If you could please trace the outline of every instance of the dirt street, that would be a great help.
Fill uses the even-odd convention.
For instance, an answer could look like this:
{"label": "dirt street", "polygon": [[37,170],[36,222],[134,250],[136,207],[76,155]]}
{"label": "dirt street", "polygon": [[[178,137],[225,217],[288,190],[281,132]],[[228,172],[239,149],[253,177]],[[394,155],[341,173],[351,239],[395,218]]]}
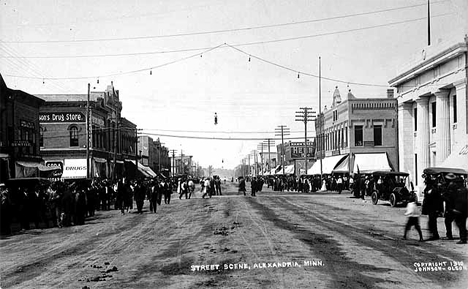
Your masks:
{"label": "dirt street", "polygon": [[[175,194],[170,205],[160,205],[156,214],[149,213],[149,203],[145,202],[145,213],[121,215],[117,210],[101,212],[81,226],[27,231],[0,239],[0,256],[1,288],[194,288],[218,287],[239,288],[468,288],[468,246],[445,240],[420,243],[414,228],[407,241],[401,239],[406,219],[403,208],[392,208],[387,204],[372,205],[369,196],[366,202],[353,198],[346,192],[340,195],[331,192],[304,194],[288,192],[273,192],[266,188],[255,197],[238,195],[236,185],[229,183],[223,187],[224,195],[202,200],[199,191],[189,200],[179,200]],[[424,215],[421,220],[424,236],[428,238],[427,219]],[[445,237],[445,228],[441,217],[438,225],[441,235]],[[454,224],[454,235],[458,238],[458,230]]]}

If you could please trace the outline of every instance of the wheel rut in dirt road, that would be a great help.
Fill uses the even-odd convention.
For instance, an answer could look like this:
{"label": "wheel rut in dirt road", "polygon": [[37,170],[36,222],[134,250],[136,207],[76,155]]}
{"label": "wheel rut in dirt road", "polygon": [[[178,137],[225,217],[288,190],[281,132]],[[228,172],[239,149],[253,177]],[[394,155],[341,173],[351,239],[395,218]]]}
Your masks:
{"label": "wheel rut in dirt road", "polygon": [[[375,288],[377,283],[384,282],[384,278],[375,278],[361,274],[362,271],[384,272],[388,270],[371,266],[359,264],[346,257],[338,242],[326,235],[306,230],[297,230],[297,224],[289,222],[282,218],[275,211],[253,199],[249,199],[249,204],[260,214],[267,220],[271,222],[276,226],[280,228],[291,232],[293,236],[309,246],[311,251],[322,260],[326,260],[327,267],[331,268],[325,272],[331,275],[331,281],[330,288]],[[277,203],[280,207],[285,204]]]}
{"label": "wheel rut in dirt road", "polygon": [[[445,286],[459,282],[463,275],[456,272],[445,271],[433,272],[421,276],[414,272],[413,265],[416,260],[422,260],[427,263],[432,260],[447,261],[461,259],[457,253],[425,243],[422,246],[402,243],[397,236],[392,236],[388,233],[384,234],[373,234],[369,225],[370,220],[363,220],[351,223],[347,223],[347,214],[352,214],[352,211],[341,210],[339,220],[332,219],[329,215],[336,217],[332,207],[312,210],[309,205],[294,203],[290,198],[285,197],[269,198],[268,204],[262,204],[258,202],[251,202],[254,207],[264,212],[265,217],[273,221],[279,226],[291,231],[295,229],[284,214],[277,214],[268,207],[282,207],[289,213],[293,214],[295,221],[304,224],[310,224],[319,230],[312,231],[307,229],[298,234],[298,238],[310,245],[312,250],[326,255],[327,264],[331,262],[341,272],[352,272],[351,276],[359,276],[358,280],[364,280],[364,284],[375,284],[382,281],[377,278],[370,278],[361,273],[365,271],[372,272],[383,272],[388,271],[389,275],[395,269],[399,270],[397,274],[404,272],[411,280],[418,281],[421,286],[426,282],[435,286]],[[384,270],[375,266],[370,266],[351,260],[347,257],[342,245],[335,240],[341,241],[346,240],[359,244],[359,247],[371,249],[368,253],[364,251],[365,256],[380,256],[381,260],[390,260],[398,266]],[[317,234],[317,231],[327,232],[327,235]],[[338,278],[342,277],[349,274],[340,274]],[[328,213],[323,213],[329,209]],[[384,281],[388,283],[389,279]],[[361,287],[362,285],[354,284]]]}

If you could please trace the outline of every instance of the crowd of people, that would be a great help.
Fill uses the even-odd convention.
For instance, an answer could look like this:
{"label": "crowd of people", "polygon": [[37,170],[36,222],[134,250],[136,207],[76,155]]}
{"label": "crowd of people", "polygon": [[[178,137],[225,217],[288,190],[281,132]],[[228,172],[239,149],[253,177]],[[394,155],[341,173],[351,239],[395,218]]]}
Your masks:
{"label": "crowd of people", "polygon": [[144,180],[134,180],[130,181],[124,178],[113,182],[109,180],[94,180],[56,181],[52,182],[38,181],[33,183],[9,184],[0,184],[1,204],[1,234],[10,234],[12,230],[12,225],[19,225],[21,231],[35,228],[63,227],[75,225],[83,225],[87,217],[93,217],[96,211],[100,210],[104,211],[113,209],[118,210],[124,215],[133,209],[135,203],[137,213],[142,213],[144,200],[148,200],[150,204],[150,212],[155,213],[163,198],[165,204],[170,204],[171,196],[176,182],[168,178],[159,177],[154,179]]}
{"label": "crowd of people", "polygon": [[431,236],[428,240],[438,240],[440,237],[437,226],[437,218],[443,215],[446,232],[446,240],[453,240],[452,227],[454,221],[459,229],[460,239],[459,244],[467,244],[467,238],[466,222],[468,215],[468,190],[465,185],[466,180],[452,173],[444,175],[434,176],[427,176],[425,180],[426,186],[424,192],[424,198],[422,206],[422,214],[428,215],[428,226]]}

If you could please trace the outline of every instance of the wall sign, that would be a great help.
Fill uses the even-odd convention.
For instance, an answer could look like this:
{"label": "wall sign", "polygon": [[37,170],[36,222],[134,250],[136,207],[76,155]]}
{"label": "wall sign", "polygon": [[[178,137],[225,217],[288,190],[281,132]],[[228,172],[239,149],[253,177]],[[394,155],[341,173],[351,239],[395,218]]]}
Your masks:
{"label": "wall sign", "polygon": [[46,123],[65,122],[86,122],[86,118],[84,114],[80,112],[58,112],[56,113],[40,113],[39,117],[39,121],[42,123]]}

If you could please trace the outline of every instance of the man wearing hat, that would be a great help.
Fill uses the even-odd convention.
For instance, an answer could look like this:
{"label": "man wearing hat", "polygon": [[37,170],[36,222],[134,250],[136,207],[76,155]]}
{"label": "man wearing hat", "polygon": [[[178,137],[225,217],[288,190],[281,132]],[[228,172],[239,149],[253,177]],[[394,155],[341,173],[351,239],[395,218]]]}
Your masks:
{"label": "man wearing hat", "polygon": [[454,199],[456,192],[458,186],[455,181],[457,177],[454,173],[450,173],[445,176],[448,184],[446,188],[442,193],[442,198],[445,204],[445,208],[444,213],[445,220],[444,221],[446,229],[446,238],[449,240],[453,240],[452,229],[452,223],[455,219],[455,216],[453,212],[454,206]]}
{"label": "man wearing hat", "polygon": [[0,232],[3,236],[3,234],[7,235],[11,234],[11,210],[10,212],[11,204],[8,189],[4,183],[0,183],[0,188],[1,206],[0,210],[1,216],[0,215],[1,228]]}
{"label": "man wearing hat", "polygon": [[467,237],[466,222],[468,215],[468,188],[464,187],[462,178],[458,177],[455,181],[457,187],[454,196],[454,207],[452,211],[454,215],[456,223],[459,229],[460,241],[456,244],[467,244]]}

